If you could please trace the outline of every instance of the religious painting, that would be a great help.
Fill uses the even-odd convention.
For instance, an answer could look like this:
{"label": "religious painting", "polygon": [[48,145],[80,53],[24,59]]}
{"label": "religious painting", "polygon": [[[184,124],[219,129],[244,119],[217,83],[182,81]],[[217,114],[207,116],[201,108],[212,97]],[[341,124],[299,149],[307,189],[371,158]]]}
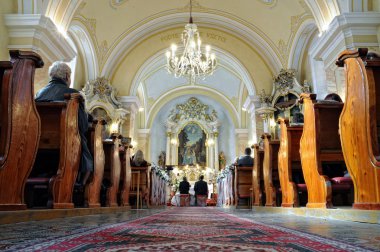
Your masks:
{"label": "religious painting", "polygon": [[194,165],[205,166],[206,164],[206,148],[205,144],[206,140],[206,135],[202,129],[198,124],[194,123],[189,123],[181,131],[178,136],[179,143],[178,152],[178,166],[190,165]]}

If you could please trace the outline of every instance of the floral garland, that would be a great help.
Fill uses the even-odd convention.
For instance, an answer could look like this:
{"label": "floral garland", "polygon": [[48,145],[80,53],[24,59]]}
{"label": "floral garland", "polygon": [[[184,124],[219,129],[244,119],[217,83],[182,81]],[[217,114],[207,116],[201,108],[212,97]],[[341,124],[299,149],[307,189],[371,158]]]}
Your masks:
{"label": "floral garland", "polygon": [[235,168],[234,164],[231,164],[227,166],[226,165],[225,169],[221,170],[218,175],[216,179],[217,183],[218,183],[222,180],[227,177],[227,175],[233,172]]}
{"label": "floral garland", "polygon": [[171,184],[171,179],[170,177],[164,169],[160,167],[155,165],[154,163],[151,167],[151,171],[156,173],[156,175],[157,175],[162,179],[168,184]]}

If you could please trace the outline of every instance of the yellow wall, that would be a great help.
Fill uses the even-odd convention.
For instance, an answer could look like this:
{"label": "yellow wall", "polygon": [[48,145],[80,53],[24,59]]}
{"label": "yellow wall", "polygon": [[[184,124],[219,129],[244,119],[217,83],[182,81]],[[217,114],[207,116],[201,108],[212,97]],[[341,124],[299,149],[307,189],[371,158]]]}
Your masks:
{"label": "yellow wall", "polygon": [[4,14],[8,14],[17,13],[17,0],[3,0],[1,1],[0,2],[0,60],[9,60],[8,43],[9,45],[8,31],[7,27],[5,25]]}
{"label": "yellow wall", "polygon": [[[204,27],[199,28],[201,35],[204,44],[209,44],[224,50],[235,56],[247,70],[256,86],[255,89],[258,90],[265,89],[269,93],[272,91],[272,78],[273,74],[263,60],[255,50],[242,40],[232,35],[222,31],[214,29],[208,29]],[[179,43],[178,39],[165,39],[174,34],[181,33],[183,28],[177,28],[156,34],[139,43],[126,55],[113,76],[111,76],[111,82],[119,91],[119,95],[130,95],[130,90],[135,74],[144,63],[153,55],[162,50],[169,48],[171,43]],[[212,34],[217,36],[207,36],[207,34]]]}

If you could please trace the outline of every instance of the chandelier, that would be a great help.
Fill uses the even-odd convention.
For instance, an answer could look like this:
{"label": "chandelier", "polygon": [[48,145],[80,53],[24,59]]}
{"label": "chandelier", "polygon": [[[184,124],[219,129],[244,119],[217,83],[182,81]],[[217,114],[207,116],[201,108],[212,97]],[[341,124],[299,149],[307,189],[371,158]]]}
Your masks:
{"label": "chandelier", "polygon": [[183,45],[183,50],[178,49],[178,57],[177,54],[177,48],[178,48],[176,44],[172,44],[170,50],[166,52],[167,62],[167,69],[169,73],[173,74],[177,78],[184,76],[185,77],[189,77],[193,80],[197,77],[204,78],[208,75],[212,75],[216,67],[216,61],[215,54],[211,52],[211,47],[208,45],[206,45],[202,53],[202,44],[199,33],[197,29],[197,25],[193,23],[192,16],[192,0],[190,0],[190,16],[189,23],[186,25],[181,37]]}

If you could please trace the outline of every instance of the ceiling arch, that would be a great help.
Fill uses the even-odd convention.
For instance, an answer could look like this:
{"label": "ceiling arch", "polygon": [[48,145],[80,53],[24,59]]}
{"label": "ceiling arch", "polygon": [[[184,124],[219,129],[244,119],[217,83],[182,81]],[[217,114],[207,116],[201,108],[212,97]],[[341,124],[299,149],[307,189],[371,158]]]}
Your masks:
{"label": "ceiling arch", "polygon": [[73,22],[69,29],[69,33],[75,42],[76,45],[83,56],[83,61],[85,65],[85,68],[87,80],[95,80],[98,76],[98,61],[96,55],[96,51],[92,40],[90,35],[87,30],[82,23],[78,22]]}
{"label": "ceiling arch", "polygon": [[[272,71],[274,73],[278,72],[282,67],[281,61],[279,57],[279,53],[269,39],[264,34],[260,34],[252,29],[252,27],[248,27],[234,20],[227,17],[209,13],[193,13],[193,17],[197,19],[197,24],[202,25],[203,28],[207,27],[216,28],[240,38],[245,38],[247,43],[259,53],[261,57],[266,63]],[[111,52],[108,55],[107,60],[101,72],[101,76],[112,76],[118,65],[124,58],[128,51],[132,49],[139,41],[145,39],[153,33],[159,33],[172,28],[178,28],[187,17],[189,13],[176,13],[156,18],[140,26],[131,32],[122,34],[116,45],[113,45]],[[183,30],[183,25],[179,27]]]}

